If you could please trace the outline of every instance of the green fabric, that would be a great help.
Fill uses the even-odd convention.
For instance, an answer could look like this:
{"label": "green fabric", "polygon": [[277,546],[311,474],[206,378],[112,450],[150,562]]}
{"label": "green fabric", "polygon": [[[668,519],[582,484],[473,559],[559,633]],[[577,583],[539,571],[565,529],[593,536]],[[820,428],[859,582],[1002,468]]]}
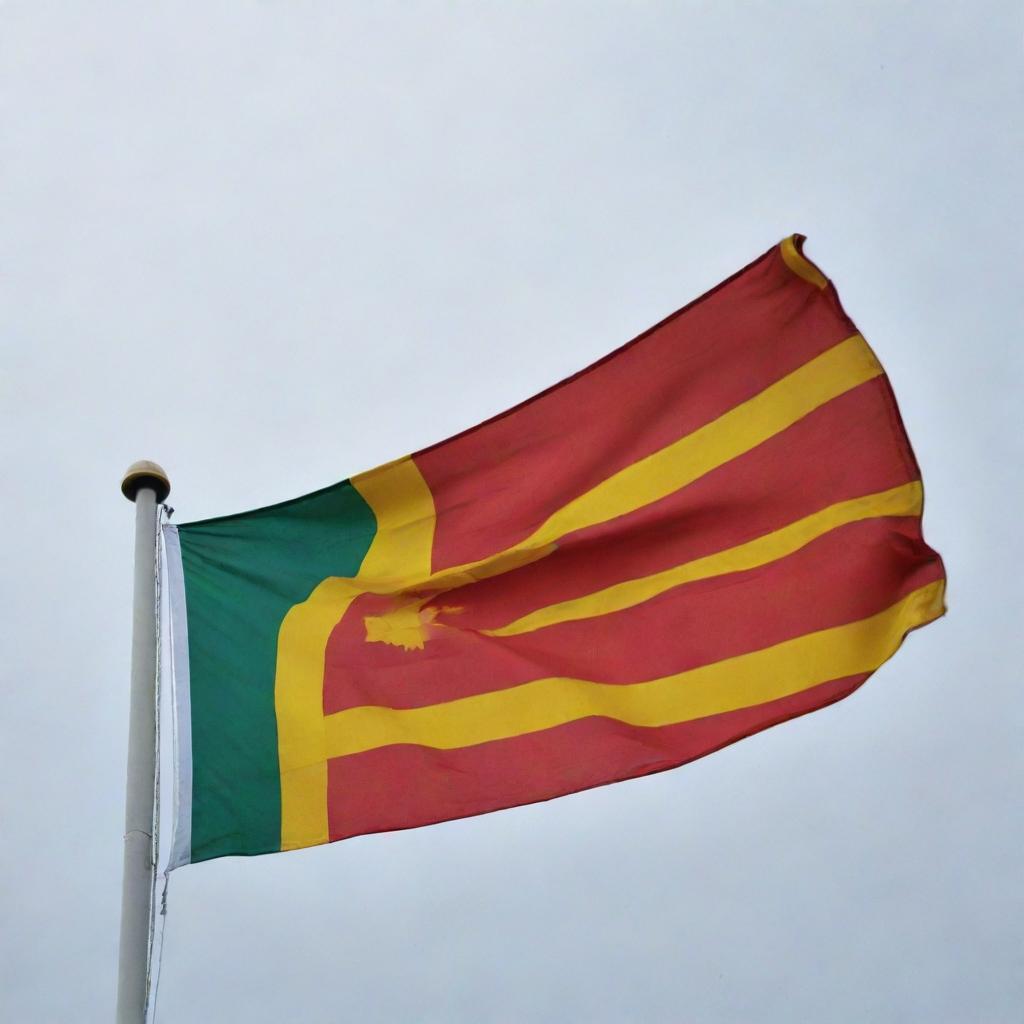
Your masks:
{"label": "green fabric", "polygon": [[193,767],[191,862],[232,854],[252,855],[279,850],[281,802],[274,691],[278,631],[285,614],[328,576],[355,576],[377,529],[373,512],[348,480],[316,493],[275,506],[238,515],[186,524],[179,528],[187,607]]}

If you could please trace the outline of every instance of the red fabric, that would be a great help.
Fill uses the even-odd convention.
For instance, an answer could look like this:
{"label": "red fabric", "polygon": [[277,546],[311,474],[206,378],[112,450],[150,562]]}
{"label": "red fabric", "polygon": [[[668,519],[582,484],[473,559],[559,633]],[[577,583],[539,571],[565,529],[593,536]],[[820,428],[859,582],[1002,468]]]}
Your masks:
{"label": "red fabric", "polygon": [[921,542],[917,520],[903,517],[866,520],[836,529],[789,556],[756,569],[689,583],[616,614],[563,623],[520,635],[496,638],[478,633],[471,586],[458,591],[463,612],[440,615],[421,651],[366,641],[365,615],[381,614],[395,599],[367,594],[357,599],[333,632],[326,654],[324,711],[328,714],[361,704],[401,708],[424,706],[513,686],[547,676],[567,676],[623,685],[674,674],[816,631],[868,617],[896,602],[900,597],[940,577],[941,567],[933,553]]}
{"label": "red fabric", "polygon": [[[881,518],[842,525],[790,555],[750,570],[686,583],[627,609],[506,638],[484,634],[531,611],[733,547],[835,504],[912,482],[920,477],[888,383],[882,376],[833,399],[765,442],[648,507],[561,538],[555,551],[533,564],[441,594],[358,597],[332,632],[325,654],[324,714],[364,705],[410,708],[437,704],[557,675],[623,685],[659,678],[874,615],[944,574],[940,558],[922,540],[918,516]],[[432,557],[435,570],[487,558],[522,541],[559,508],[621,469],[695,431],[855,333],[831,286],[821,290],[788,269],[776,247],[728,281],[598,364],[502,416],[413,457],[432,493],[437,517]],[[859,676],[822,684],[782,700],[673,726],[642,728],[594,717],[540,732],[453,750],[397,745],[332,759],[327,770],[330,838],[419,825],[534,801],[679,765],[766,727],[842,698],[866,679]],[[367,622],[419,597],[423,636],[420,650],[368,641]]]}
{"label": "red fabric", "polygon": [[769,704],[660,728],[637,727],[606,719],[585,719],[544,731],[466,748],[445,751],[407,745],[386,747],[329,761],[329,828],[331,841],[361,834],[409,828],[542,800],[675,767],[783,721],[833,703],[855,690],[868,677],[860,675],[823,684]]}
{"label": "red fabric", "polygon": [[542,606],[576,597],[628,579],[645,576],[752,540],[838,502],[887,490],[915,479],[917,475],[895,445],[878,445],[878,433],[888,430],[888,388],[879,377],[831,401],[781,433],[671,495],[630,514],[562,538],[556,551],[531,565],[440,596],[434,605],[471,605],[475,628],[495,628]]}
{"label": "red fabric", "polygon": [[687,434],[749,398],[856,331],[829,292],[822,292],[792,274],[775,247],[739,274],[593,367],[496,419],[414,456],[434,496],[438,520],[433,553],[434,570],[477,560],[520,541],[553,512],[606,477]]}

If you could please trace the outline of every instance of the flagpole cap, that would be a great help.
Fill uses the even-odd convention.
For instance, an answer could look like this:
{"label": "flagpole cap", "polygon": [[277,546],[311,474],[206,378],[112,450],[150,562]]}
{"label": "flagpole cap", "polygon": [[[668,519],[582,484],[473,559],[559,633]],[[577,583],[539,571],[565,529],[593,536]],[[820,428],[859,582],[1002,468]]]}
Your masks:
{"label": "flagpole cap", "polygon": [[152,461],[142,460],[132,464],[127,470],[121,483],[121,490],[125,497],[134,502],[138,491],[145,486],[155,491],[157,502],[163,502],[170,493],[170,483],[166,473],[161,466]]}

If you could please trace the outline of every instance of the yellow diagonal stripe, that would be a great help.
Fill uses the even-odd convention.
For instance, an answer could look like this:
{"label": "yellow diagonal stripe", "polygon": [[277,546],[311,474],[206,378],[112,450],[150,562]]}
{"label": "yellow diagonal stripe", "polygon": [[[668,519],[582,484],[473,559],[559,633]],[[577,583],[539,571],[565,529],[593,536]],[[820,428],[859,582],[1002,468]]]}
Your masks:
{"label": "yellow diagonal stripe", "polygon": [[413,458],[402,459],[352,479],[377,517],[378,531],[356,579],[326,578],[305,601],[289,611],[279,633],[275,693],[281,772],[282,814],[282,848],[287,849],[327,841],[326,760],[336,748],[334,716],[324,719],[322,699],[324,650],[331,631],[358,594],[441,591],[505,572],[547,556],[564,535],[626,514],[675,491],[780,432],[821,405],[883,372],[861,335],[851,336],[762,392],[694,432],[613,475],[554,513],[521,543],[476,562],[431,573],[432,546],[435,517],[433,497]]}
{"label": "yellow diagonal stripe", "polygon": [[886,610],[870,618],[798,637],[771,647],[670,676],[630,685],[613,685],[565,677],[546,678],[501,690],[411,710],[359,706],[326,717],[326,756],[340,757],[394,744],[413,744],[441,749],[460,748],[543,730],[588,717],[606,717],[633,725],[652,727],[669,725],[769,702],[834,679],[875,670],[895,652],[907,631],[941,616],[943,609],[943,580],[922,587]]}
{"label": "yellow diagonal stripe", "polygon": [[869,518],[919,515],[922,507],[922,489],[919,480],[898,487],[835,504],[777,530],[736,546],[645,577],[628,580],[577,598],[543,607],[496,629],[481,631],[490,636],[509,636],[525,633],[560,623],[609,614],[637,605],[684,583],[754,568],[789,555],[837,527]]}
{"label": "yellow diagonal stripe", "polygon": [[[671,494],[774,436],[827,402],[884,372],[864,339],[858,334],[841,342],[762,391],[697,430],[622,469],[556,511],[522,542],[485,559],[436,572],[425,579],[419,569],[404,572],[399,578],[381,576],[380,584],[391,590],[414,588],[444,590],[509,571],[545,555],[565,535],[623,516]],[[414,517],[405,516],[406,529],[412,534],[418,524]],[[359,574],[372,589],[376,581],[369,570]]]}
{"label": "yellow diagonal stripe", "polygon": [[569,533],[621,516],[665,497],[774,436],[825,403],[884,372],[862,336],[856,334],[813,359],[752,398],[676,442],[628,466],[555,512],[526,542],[535,545],[552,542]]}
{"label": "yellow diagonal stripe", "polygon": [[[565,535],[627,514],[668,496],[789,427],[825,403],[883,373],[879,361],[858,333],[805,363],[802,367],[700,428],[608,477],[584,494],[562,506],[523,541],[491,556],[424,575],[420,563],[403,564],[402,558],[388,558],[388,569],[377,576],[368,565],[358,575],[371,589],[404,590],[447,590],[503,573],[545,555]],[[418,508],[396,511],[407,537],[434,526],[419,518]],[[384,544],[374,546],[386,558]],[[359,477],[352,481],[361,488]]]}

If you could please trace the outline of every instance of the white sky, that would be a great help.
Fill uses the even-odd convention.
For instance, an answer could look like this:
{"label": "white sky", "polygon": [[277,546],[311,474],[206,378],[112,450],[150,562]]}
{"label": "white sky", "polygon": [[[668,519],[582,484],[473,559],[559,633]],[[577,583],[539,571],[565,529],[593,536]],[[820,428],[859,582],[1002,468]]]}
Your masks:
{"label": "white sky", "polygon": [[928,538],[945,556],[951,580],[949,617],[919,634],[855,697],[674,772],[496,815],[277,856],[200,864],[173,875],[160,1022],[438,1022],[1017,1021],[1024,1001],[1021,782],[1021,418],[1024,237],[1024,16],[1013,2],[550,2],[89,4],[10,0],[0,5],[3,624],[0,1019],[15,1022],[107,1021],[113,1012],[119,911],[133,515],[117,489],[123,468],[139,457],[166,465],[179,521],[241,510],[303,493],[444,437],[514,403],[604,354],[798,229],[889,371],[925,475]]}

